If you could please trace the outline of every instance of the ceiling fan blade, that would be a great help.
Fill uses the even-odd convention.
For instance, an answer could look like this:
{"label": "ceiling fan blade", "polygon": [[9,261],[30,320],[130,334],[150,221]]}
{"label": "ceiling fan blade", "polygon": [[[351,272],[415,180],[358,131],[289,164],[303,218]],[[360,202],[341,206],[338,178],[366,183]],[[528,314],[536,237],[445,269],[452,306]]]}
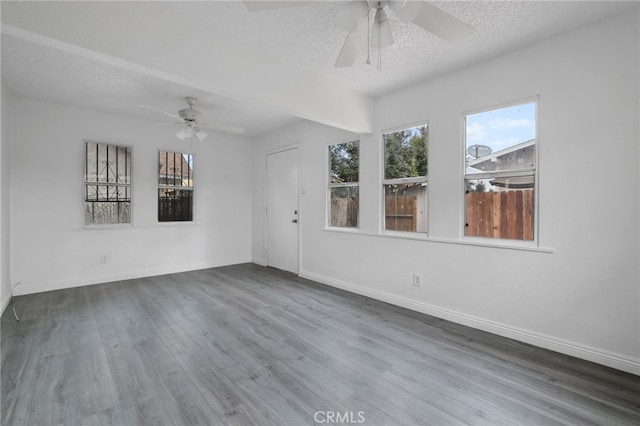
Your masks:
{"label": "ceiling fan blade", "polygon": [[388,2],[388,4],[393,13],[403,22],[408,23],[413,21],[417,15],[422,5],[423,0],[415,1],[397,0],[393,0]]}
{"label": "ceiling fan blade", "polygon": [[358,21],[369,14],[369,4],[364,0],[350,0],[352,1],[340,2],[338,4],[338,8],[336,14],[340,27],[350,32],[355,31],[357,28]]}
{"label": "ceiling fan blade", "polygon": [[215,123],[209,123],[205,124],[200,122],[197,126],[206,127],[213,130],[217,130],[229,133],[242,134],[247,130],[243,128],[227,125]]}
{"label": "ceiling fan blade", "polygon": [[184,123],[184,121],[176,121],[174,122],[158,122],[150,123],[153,125],[183,125]]}
{"label": "ceiling fan blade", "polygon": [[137,105],[138,107],[151,110],[168,116],[173,118],[182,119],[179,116],[153,107],[144,105]]}
{"label": "ceiling fan blade", "polygon": [[426,2],[421,2],[421,6],[413,22],[427,31],[452,44],[460,43],[470,36],[474,30],[471,26],[463,22],[457,18]]}
{"label": "ceiling fan blade", "polygon": [[367,19],[365,18],[359,20],[355,31],[349,33],[346,39],[334,65],[334,67],[338,68],[351,66],[354,64],[357,57],[364,45],[367,34]]}
{"label": "ceiling fan blade", "polygon": [[282,1],[260,0],[251,0],[249,1],[244,1],[242,2],[247,9],[252,12],[257,11],[269,10],[290,7],[303,6],[313,2],[302,1],[298,1],[286,0]]}

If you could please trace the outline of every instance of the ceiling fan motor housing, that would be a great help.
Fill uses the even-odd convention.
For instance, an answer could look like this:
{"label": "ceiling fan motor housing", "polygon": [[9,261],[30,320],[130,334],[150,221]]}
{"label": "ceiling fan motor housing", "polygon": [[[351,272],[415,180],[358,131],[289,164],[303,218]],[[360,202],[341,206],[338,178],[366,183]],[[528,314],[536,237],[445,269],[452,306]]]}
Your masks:
{"label": "ceiling fan motor housing", "polygon": [[196,121],[200,114],[199,110],[195,109],[190,106],[189,108],[181,109],[179,112],[179,116],[183,119],[184,119],[187,124],[191,125],[195,124]]}

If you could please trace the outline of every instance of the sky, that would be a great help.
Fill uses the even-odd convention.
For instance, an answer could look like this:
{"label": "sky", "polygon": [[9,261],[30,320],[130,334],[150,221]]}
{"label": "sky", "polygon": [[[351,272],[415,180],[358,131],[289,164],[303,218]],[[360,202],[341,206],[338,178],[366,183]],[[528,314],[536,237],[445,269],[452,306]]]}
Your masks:
{"label": "sky", "polygon": [[473,145],[484,145],[490,147],[493,153],[495,152],[528,140],[536,138],[536,123],[536,103],[532,102],[470,115],[466,116],[466,144],[467,148]]}

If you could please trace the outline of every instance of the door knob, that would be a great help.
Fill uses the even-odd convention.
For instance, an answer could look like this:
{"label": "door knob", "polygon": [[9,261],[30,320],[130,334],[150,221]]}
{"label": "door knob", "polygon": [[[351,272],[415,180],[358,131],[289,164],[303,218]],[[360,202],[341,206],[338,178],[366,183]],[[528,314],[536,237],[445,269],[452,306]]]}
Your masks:
{"label": "door knob", "polygon": [[292,222],[293,223],[298,223],[298,220],[297,219],[293,219]]}

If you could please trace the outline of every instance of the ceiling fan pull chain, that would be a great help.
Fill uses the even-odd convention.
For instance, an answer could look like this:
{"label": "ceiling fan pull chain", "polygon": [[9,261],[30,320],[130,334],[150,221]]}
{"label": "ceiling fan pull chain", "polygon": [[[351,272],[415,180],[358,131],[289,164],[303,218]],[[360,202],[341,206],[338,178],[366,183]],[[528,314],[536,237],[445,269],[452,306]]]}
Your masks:
{"label": "ceiling fan pull chain", "polygon": [[376,13],[376,21],[378,25],[378,33],[377,31],[378,39],[378,62],[377,69],[382,72],[382,31],[381,18],[379,14],[380,14],[382,9],[381,10],[380,3],[379,4],[379,8]]}
{"label": "ceiling fan pull chain", "polygon": [[370,57],[370,13],[368,13],[367,16],[367,55],[366,64],[369,65],[371,64]]}

